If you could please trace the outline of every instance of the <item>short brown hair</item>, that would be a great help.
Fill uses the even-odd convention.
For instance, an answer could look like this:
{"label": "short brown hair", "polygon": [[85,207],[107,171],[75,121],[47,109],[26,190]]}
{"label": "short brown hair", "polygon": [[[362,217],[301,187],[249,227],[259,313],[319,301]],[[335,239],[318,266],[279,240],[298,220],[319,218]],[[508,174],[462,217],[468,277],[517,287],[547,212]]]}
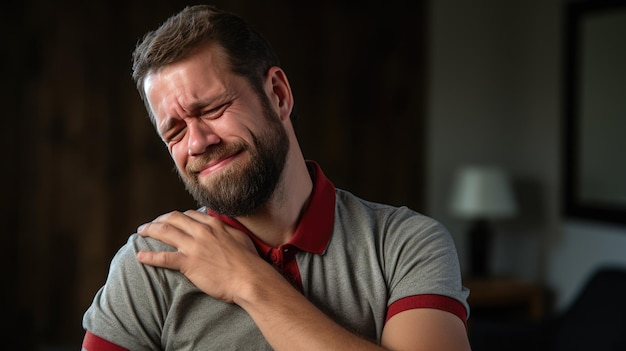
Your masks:
{"label": "short brown hair", "polygon": [[177,61],[188,55],[194,49],[203,43],[214,42],[223,48],[227,56],[227,62],[233,73],[246,78],[257,93],[264,94],[263,87],[264,76],[272,66],[279,66],[279,60],[274,50],[261,34],[240,17],[234,14],[220,10],[210,5],[187,6],[181,11],[169,18],[157,29],[147,33],[137,45],[133,54],[133,71],[132,75],[141,96],[150,112],[144,89],[144,80],[147,75],[158,70],[166,65]]}

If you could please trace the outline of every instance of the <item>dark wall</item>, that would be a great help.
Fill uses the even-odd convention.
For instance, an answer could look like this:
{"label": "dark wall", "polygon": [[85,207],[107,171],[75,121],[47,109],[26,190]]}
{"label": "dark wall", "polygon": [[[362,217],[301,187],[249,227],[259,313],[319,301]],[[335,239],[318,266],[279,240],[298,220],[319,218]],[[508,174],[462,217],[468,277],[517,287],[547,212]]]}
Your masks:
{"label": "dark wall", "polygon": [[[0,57],[2,122],[1,139],[5,158],[2,175],[2,296],[4,345],[10,349],[33,350],[39,345],[69,345],[77,349],[82,337],[81,316],[104,281],[111,257],[138,225],[168,211],[196,206],[179,182],[165,148],[154,133],[130,77],[130,55],[139,37],[186,4],[181,1],[76,1],[56,2],[25,0],[0,11],[2,50]],[[295,91],[298,116],[297,128],[306,157],[317,160],[335,184],[370,200],[407,205],[420,211],[424,202],[424,132],[426,7],[418,0],[410,8],[386,2],[384,8],[372,1],[223,1],[214,2],[251,20],[275,45]]]}

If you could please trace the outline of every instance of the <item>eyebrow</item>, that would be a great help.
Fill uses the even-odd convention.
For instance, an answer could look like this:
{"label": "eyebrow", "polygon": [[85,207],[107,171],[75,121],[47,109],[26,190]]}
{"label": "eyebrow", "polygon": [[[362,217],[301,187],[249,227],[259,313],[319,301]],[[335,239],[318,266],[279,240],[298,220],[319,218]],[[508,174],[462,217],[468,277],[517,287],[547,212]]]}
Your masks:
{"label": "eyebrow", "polygon": [[184,107],[181,103],[181,108],[187,113],[188,113],[199,110],[214,103],[219,100],[219,97],[213,97],[215,98],[210,98],[202,100],[198,100]]}
{"label": "eyebrow", "polygon": [[[185,114],[193,116],[196,111],[200,110],[220,100],[220,97],[206,98],[208,99],[197,100],[185,106],[180,104],[181,109],[185,112]],[[166,132],[172,129],[176,126],[177,120],[185,116],[166,116],[162,123],[159,126],[159,131],[162,136]]]}

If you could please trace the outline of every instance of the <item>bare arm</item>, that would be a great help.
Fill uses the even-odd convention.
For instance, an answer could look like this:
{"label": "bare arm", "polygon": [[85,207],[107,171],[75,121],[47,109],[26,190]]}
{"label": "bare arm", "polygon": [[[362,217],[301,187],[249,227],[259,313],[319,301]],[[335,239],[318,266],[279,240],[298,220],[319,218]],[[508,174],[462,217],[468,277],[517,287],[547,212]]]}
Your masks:
{"label": "bare arm", "polygon": [[382,338],[382,344],[391,350],[448,350],[469,351],[470,347],[467,335],[465,324],[458,316],[441,310],[433,309],[422,308],[404,311],[391,318],[384,327]]}
{"label": "bare arm", "polygon": [[[179,270],[199,288],[211,296],[240,306],[251,316],[271,346],[276,350],[383,350],[386,349],[347,331],[324,314],[288,283],[272,266],[259,257],[250,239],[243,233],[224,224],[215,218],[196,211],[188,211],[183,214],[176,212],[160,217],[138,230],[139,234],[152,237],[178,248],[178,252],[139,252],[138,259],[145,264]],[[390,350],[469,350],[464,325],[458,317],[443,311],[423,309],[402,312],[392,318],[383,331],[382,345]]]}

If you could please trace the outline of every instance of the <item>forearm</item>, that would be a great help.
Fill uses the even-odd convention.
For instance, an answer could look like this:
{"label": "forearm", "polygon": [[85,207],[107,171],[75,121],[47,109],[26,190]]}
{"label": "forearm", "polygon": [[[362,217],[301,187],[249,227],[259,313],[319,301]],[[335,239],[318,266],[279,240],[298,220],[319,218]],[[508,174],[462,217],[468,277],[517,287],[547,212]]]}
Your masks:
{"label": "forearm", "polygon": [[343,328],[327,316],[282,278],[279,276],[270,282],[264,282],[260,284],[251,283],[245,291],[235,302],[248,312],[272,347],[277,351],[284,350],[384,350],[380,346],[356,335]]}
{"label": "forearm", "polygon": [[[180,271],[197,287],[211,297],[230,303],[235,303],[244,309],[255,322],[269,344],[276,350],[383,350],[380,346],[348,331],[327,316],[294,288],[276,269],[259,256],[253,243],[245,233],[225,225],[217,219],[194,211],[189,211],[184,214],[173,212],[139,228],[138,233],[143,236],[150,236],[178,249],[174,251],[140,251],[136,256],[141,263]],[[419,308],[395,314],[385,325],[381,339],[381,345],[394,350],[410,350],[447,351],[470,350],[463,320],[448,312]]]}

